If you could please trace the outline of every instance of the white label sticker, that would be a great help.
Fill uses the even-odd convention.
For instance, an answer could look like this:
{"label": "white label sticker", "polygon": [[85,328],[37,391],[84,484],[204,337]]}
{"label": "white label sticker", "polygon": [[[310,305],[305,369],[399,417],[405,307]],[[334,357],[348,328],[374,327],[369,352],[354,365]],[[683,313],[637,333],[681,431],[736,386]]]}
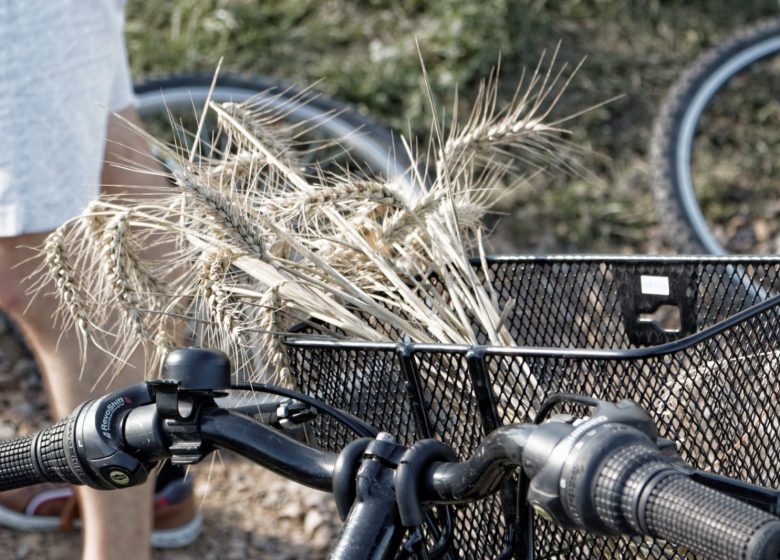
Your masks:
{"label": "white label sticker", "polygon": [[668,277],[664,276],[659,276],[641,275],[641,290],[643,294],[668,296],[670,294]]}

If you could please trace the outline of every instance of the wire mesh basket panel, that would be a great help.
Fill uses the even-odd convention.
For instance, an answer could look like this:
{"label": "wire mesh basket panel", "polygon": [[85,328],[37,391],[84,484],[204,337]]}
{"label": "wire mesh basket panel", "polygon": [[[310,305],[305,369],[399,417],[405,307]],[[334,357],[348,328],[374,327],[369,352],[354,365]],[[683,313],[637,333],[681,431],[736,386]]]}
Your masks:
{"label": "wire mesh basket panel", "polygon": [[[361,417],[406,444],[432,436],[449,444],[465,459],[490,431],[505,423],[530,422],[544,399],[558,392],[579,393],[607,400],[634,399],[654,417],[662,437],[674,440],[683,459],[694,467],[769,487],[780,487],[780,385],[777,381],[780,322],[780,260],[768,258],[503,257],[490,259],[486,271],[475,262],[484,282],[492,287],[502,308],[508,306],[507,322],[517,347],[449,346],[435,344],[335,342],[302,338],[288,341],[289,362],[299,389]],[[453,538],[449,554],[453,558],[515,556],[553,559],[688,558],[685,552],[653,539],[596,537],[555,527],[541,518],[530,518],[531,538],[524,538],[527,523],[516,499],[516,481],[510,479],[498,497],[455,508]],[[352,436],[330,420],[319,418],[314,428],[321,445],[337,452]],[[562,413],[583,412],[561,408]]]}

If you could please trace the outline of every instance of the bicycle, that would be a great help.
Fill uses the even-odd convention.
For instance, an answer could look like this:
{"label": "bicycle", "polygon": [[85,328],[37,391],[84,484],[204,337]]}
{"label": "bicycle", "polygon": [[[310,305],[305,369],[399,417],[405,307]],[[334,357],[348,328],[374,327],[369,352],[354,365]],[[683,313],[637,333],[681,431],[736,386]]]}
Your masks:
{"label": "bicycle", "polygon": [[[685,73],[681,75],[666,95],[654,125],[651,144],[651,167],[653,191],[671,243],[679,250],[720,254],[728,252],[751,252],[756,242],[768,243],[777,232],[771,226],[777,210],[767,203],[777,194],[771,177],[776,176],[772,146],[776,145],[778,125],[776,95],[778,88],[777,55],[780,50],[780,20],[775,19],[746,27],[698,57]],[[777,247],[768,247],[767,252],[777,252]]]}
{"label": "bicycle", "polygon": [[[493,281],[499,301],[517,301],[506,320],[522,347],[450,346],[437,344],[336,342],[303,336],[317,327],[309,323],[286,343],[297,390],[230,382],[230,365],[223,354],[202,349],[176,350],[166,357],[163,379],[124,389],[80,406],[71,416],[37,434],[0,444],[0,489],[49,479],[116,489],[140,482],[160,459],[193,464],[217,448],[232,450],[297,482],[333,493],[345,526],[332,558],[454,558],[458,557],[587,558],[690,558],[678,545],[709,558],[777,558],[780,551],[780,507],[777,424],[780,397],[773,351],[780,339],[780,295],[762,301],[755,289],[736,293],[732,280],[735,268],[744,271],[744,282],[774,294],[780,289],[780,260],[771,258],[501,257],[489,259],[483,273]],[[215,402],[230,389],[276,394],[281,401],[226,410]],[[661,305],[679,306],[682,319],[678,329],[666,328],[649,317]],[[302,430],[316,440],[317,448],[282,434]],[[612,539],[616,534],[650,534],[670,540]],[[534,373],[535,385],[529,385],[524,368]]]}

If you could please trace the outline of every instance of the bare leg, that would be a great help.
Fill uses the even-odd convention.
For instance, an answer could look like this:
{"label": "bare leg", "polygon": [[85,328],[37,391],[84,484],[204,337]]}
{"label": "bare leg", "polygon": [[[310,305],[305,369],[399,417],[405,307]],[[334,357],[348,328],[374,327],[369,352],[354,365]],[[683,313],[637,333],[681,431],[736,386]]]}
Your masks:
{"label": "bare leg", "polygon": [[[62,333],[53,329],[51,316],[58,303],[50,296],[42,296],[35,299],[25,314],[26,301],[22,289],[11,293],[35,267],[35,261],[9,271],[11,266],[31,256],[33,251],[14,247],[19,243],[37,246],[46,238],[43,233],[13,238],[0,238],[0,283],[3,293],[0,302],[21,328],[35,354],[44,376],[53,414],[58,418],[70,414],[79,403],[96,396],[89,391],[107,364],[102,354],[96,349],[90,349],[90,360],[80,381],[78,377],[81,365],[78,344],[73,333]],[[151,484],[120,491],[104,492],[83,488],[79,489],[81,513],[84,521],[84,559],[92,560],[111,558],[126,560],[149,558],[148,547],[140,543],[148,543],[152,517]],[[125,385],[136,382],[144,376],[140,369],[129,369],[120,375],[118,382]]]}
{"label": "bare leg", "polygon": [[[52,411],[58,418],[68,414],[80,403],[105,392],[106,387],[102,385],[97,388],[97,395],[89,392],[106,366],[106,358],[95,348],[89,350],[90,359],[80,380],[78,376],[81,368],[79,348],[74,333],[63,333],[54,329],[52,315],[58,304],[53,297],[41,295],[29,304],[23,281],[39,265],[37,260],[18,265],[34,255],[34,251],[20,246],[39,247],[47,234],[33,234],[12,238],[0,238],[0,305],[20,326],[35,354],[44,375]],[[104,492],[82,488],[79,495],[84,527],[84,560],[96,560],[111,558],[117,560],[142,560],[149,557],[148,543],[152,520],[152,485],[149,483],[141,487],[118,491]],[[126,163],[128,159],[140,160],[140,165],[148,166],[151,161],[144,161],[135,150],[146,151],[145,143],[112,116],[108,128],[107,160]],[[151,183],[152,177],[128,172],[106,164],[103,169],[102,184],[111,185]],[[144,376],[142,361],[138,360],[136,367],[127,367],[115,381],[115,388],[142,380]],[[123,112],[124,118],[135,119],[135,111],[131,109]],[[118,192],[117,187],[108,187],[109,192]]]}

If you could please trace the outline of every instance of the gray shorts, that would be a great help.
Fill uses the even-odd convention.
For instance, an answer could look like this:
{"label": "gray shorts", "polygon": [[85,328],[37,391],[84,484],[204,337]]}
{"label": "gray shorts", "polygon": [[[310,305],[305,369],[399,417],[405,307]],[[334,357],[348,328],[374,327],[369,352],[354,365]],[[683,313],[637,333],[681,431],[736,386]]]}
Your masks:
{"label": "gray shorts", "polygon": [[68,219],[78,215],[89,202],[98,196],[108,114],[126,108],[134,102],[124,42],[124,19],[123,0],[1,0],[0,5],[0,154],[0,237],[53,230]]}

